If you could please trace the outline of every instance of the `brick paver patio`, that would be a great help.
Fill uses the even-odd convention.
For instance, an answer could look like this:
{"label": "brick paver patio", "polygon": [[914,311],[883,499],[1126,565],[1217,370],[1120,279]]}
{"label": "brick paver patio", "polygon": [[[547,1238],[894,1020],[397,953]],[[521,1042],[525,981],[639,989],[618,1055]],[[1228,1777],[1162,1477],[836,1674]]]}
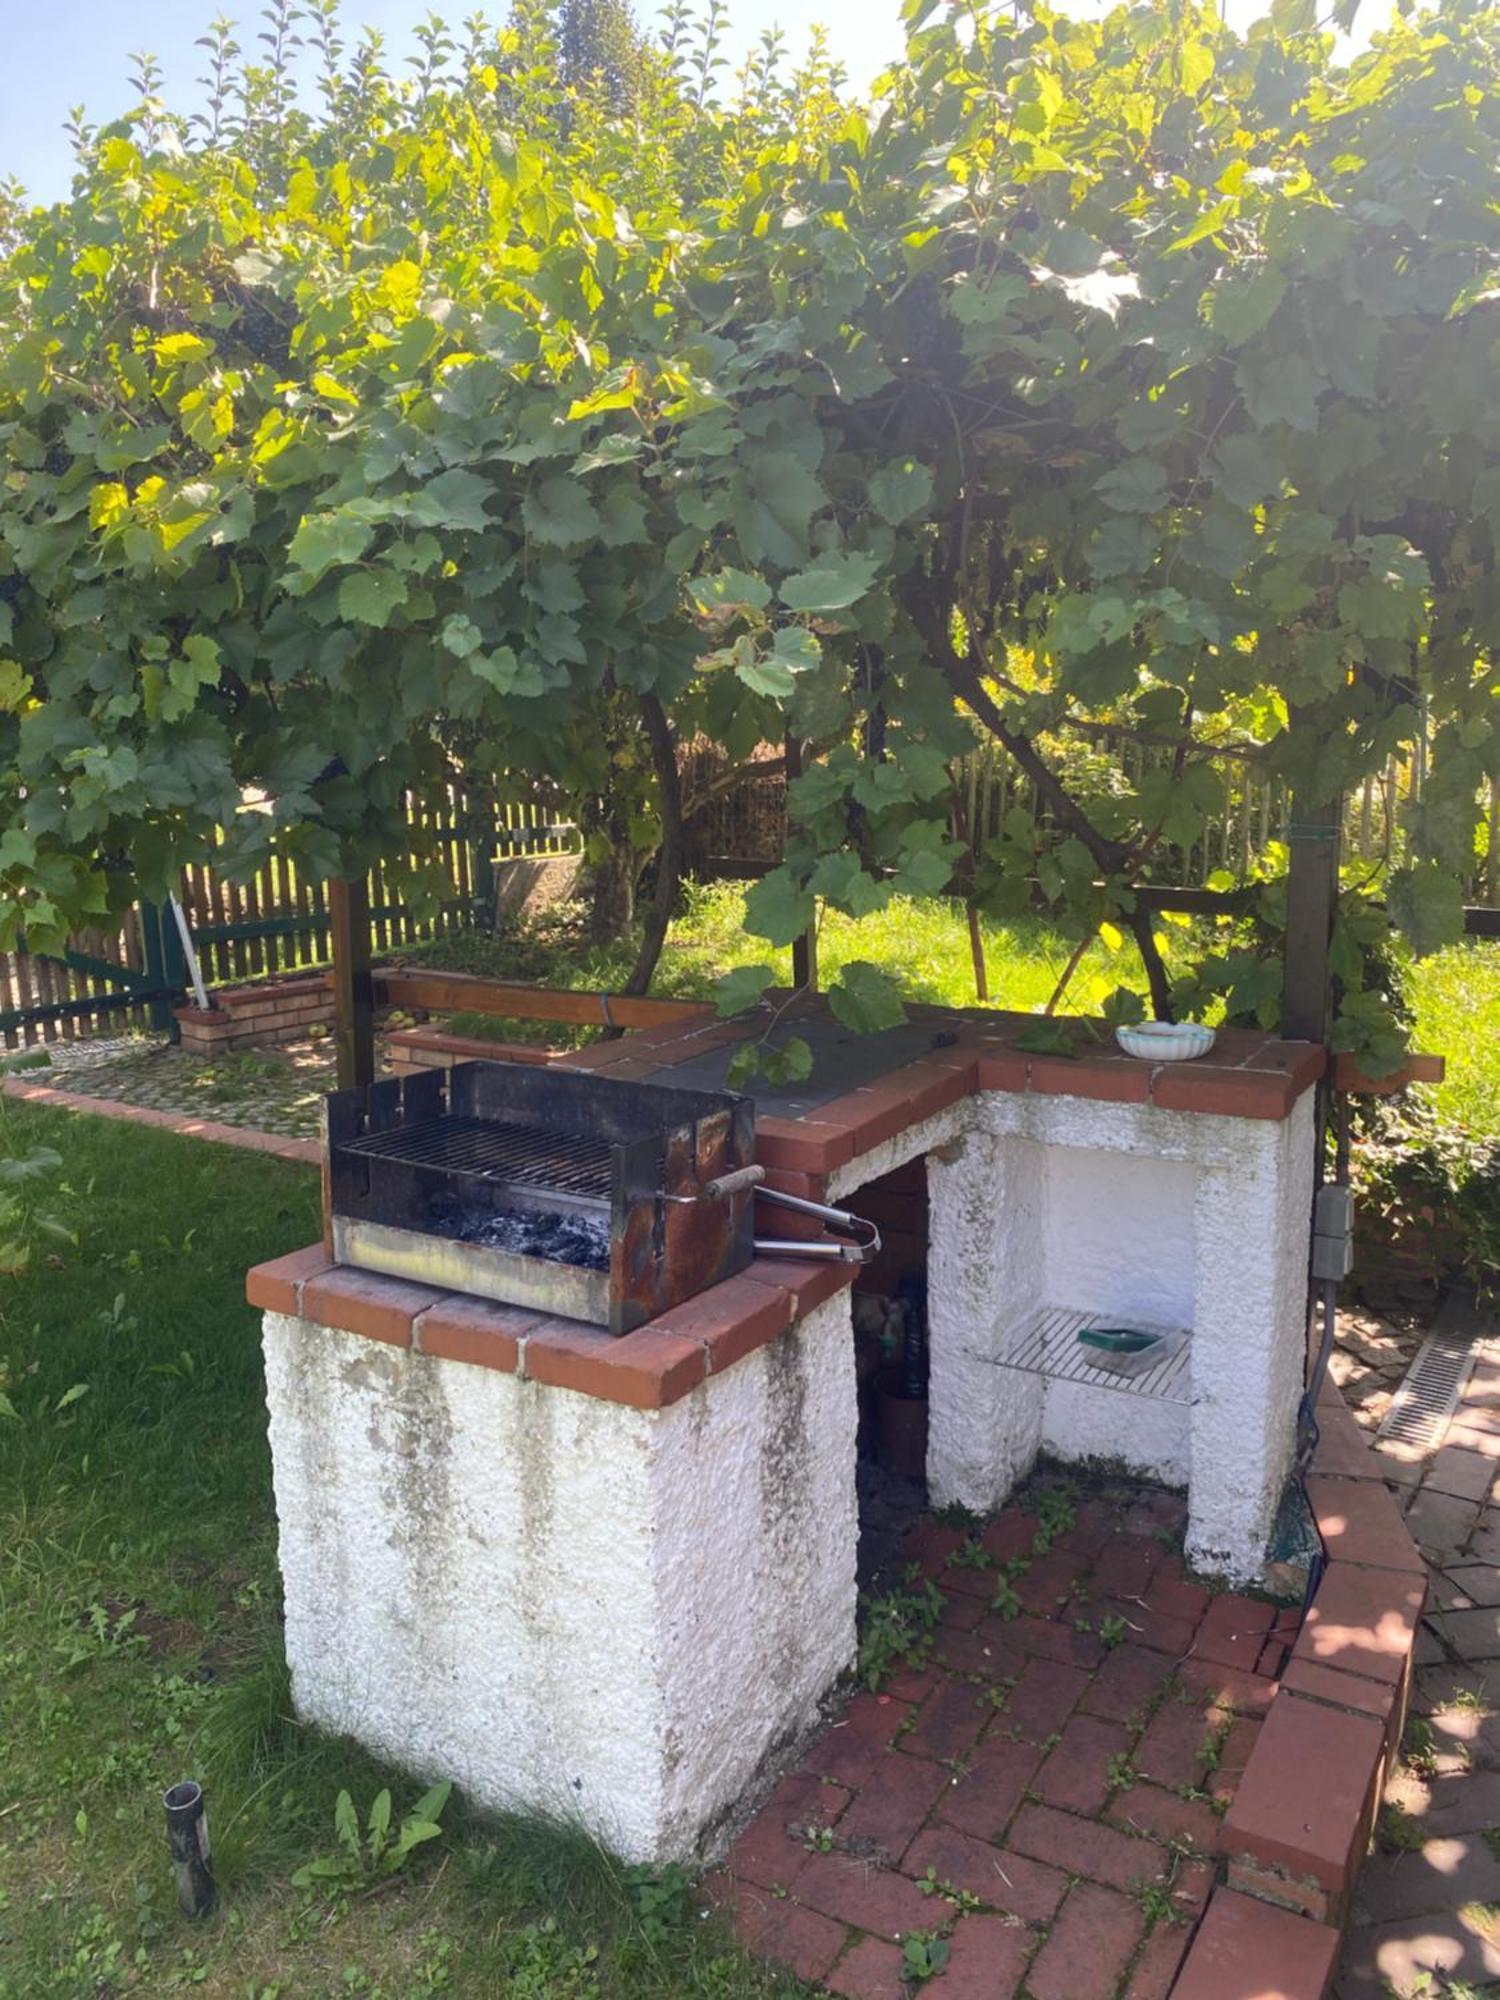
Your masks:
{"label": "brick paver patio", "polygon": [[924,1519],[907,1545],[919,1591],[936,1618],[926,1659],[895,1668],[879,1693],[860,1692],[740,1837],[711,1886],[749,1947],[850,2000],[904,2000],[905,1976],[939,1934],[947,1958],[926,1989],[943,2000],[1164,2000],[1215,1878],[1214,1838],[1271,1699],[1297,1620],[1247,1596],[1211,1597],[1185,1574],[1177,1552],[1184,1510],[1169,1494],[1132,1489],[1060,1507],[1054,1493],[1035,1513],[1017,1504],[973,1532]]}
{"label": "brick paver patio", "polygon": [[1493,1320],[1468,1313],[1480,1359],[1440,1446],[1424,1458],[1385,1456],[1391,1484],[1405,1507],[1407,1525],[1431,1565],[1431,1596],[1417,1655],[1418,1671],[1403,1765],[1389,1783],[1381,1838],[1360,1879],[1352,1925],[1335,1991],[1338,2000],[1433,2000],[1455,1989],[1464,1994],[1499,1994],[1500,1936],[1500,1333]]}

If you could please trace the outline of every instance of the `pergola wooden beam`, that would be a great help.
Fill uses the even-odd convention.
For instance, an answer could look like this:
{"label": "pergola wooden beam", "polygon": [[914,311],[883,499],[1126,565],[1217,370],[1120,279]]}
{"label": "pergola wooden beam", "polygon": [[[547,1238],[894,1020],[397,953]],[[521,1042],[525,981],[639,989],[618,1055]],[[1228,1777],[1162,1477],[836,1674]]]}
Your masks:
{"label": "pergola wooden beam", "polygon": [[374,1031],[374,997],[371,967],[371,932],[368,882],[336,879],[328,887],[334,1005],[334,1036],[338,1088],[372,1084],[375,1076]]}
{"label": "pergola wooden beam", "polygon": [[1338,795],[1309,809],[1300,809],[1294,796],[1288,832],[1289,851],[1281,1033],[1286,1038],[1321,1043],[1326,1040],[1331,1000],[1330,951],[1338,898],[1343,799]]}
{"label": "pergola wooden beam", "polygon": [[715,1010],[707,1003],[544,988],[421,967],[371,967],[371,910],[366,882],[337,879],[329,884],[328,904],[333,966],[334,1040],[339,1088],[368,1084],[375,1078],[374,1013],[378,1005],[555,1021],[576,1025],[644,1029],[711,1018]]}

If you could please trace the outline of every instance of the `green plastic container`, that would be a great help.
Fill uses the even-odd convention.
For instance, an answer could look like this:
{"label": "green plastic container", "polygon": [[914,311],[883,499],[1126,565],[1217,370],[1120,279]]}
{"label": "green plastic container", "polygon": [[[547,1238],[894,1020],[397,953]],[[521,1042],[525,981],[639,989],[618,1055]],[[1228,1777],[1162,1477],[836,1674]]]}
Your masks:
{"label": "green plastic container", "polygon": [[1075,1337],[1079,1345],[1086,1350],[1085,1358],[1089,1365],[1120,1376],[1132,1376],[1149,1371],[1176,1351],[1181,1342],[1171,1333],[1116,1327],[1086,1327],[1079,1330]]}
{"label": "green plastic container", "polygon": [[1090,1327],[1082,1329],[1077,1334],[1078,1341],[1085,1346],[1096,1348],[1113,1355],[1135,1354],[1160,1345],[1165,1336],[1140,1330]]}

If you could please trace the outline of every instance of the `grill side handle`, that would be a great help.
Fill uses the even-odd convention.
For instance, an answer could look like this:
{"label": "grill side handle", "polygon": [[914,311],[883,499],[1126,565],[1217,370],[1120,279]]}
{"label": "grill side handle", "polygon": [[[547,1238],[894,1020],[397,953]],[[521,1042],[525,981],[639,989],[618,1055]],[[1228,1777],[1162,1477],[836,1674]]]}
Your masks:
{"label": "grill side handle", "polygon": [[759,1254],[802,1257],[867,1264],[878,1255],[882,1244],[877,1226],[866,1218],[777,1189],[765,1187],[765,1167],[753,1164],[704,1183],[699,1198],[726,1199],[752,1187],[759,1199],[820,1220],[836,1241],[801,1239],[756,1239],[754,1247]]}
{"label": "grill side handle", "polygon": [[757,1164],[751,1164],[703,1183],[700,1193],[701,1198],[720,1200],[728,1198],[750,1188],[762,1189],[765,1173],[764,1167]]}

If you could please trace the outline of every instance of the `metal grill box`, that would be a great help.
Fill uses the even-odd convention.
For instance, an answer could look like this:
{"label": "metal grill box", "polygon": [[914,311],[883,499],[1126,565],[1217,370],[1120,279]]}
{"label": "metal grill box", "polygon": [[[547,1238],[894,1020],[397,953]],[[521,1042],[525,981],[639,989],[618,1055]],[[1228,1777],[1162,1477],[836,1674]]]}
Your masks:
{"label": "metal grill box", "polygon": [[741,1095],[616,1080],[559,1067],[477,1061],[335,1093],[326,1100],[328,1196],[335,1260],[625,1332],[746,1267],[752,1252],[754,1105]]}

